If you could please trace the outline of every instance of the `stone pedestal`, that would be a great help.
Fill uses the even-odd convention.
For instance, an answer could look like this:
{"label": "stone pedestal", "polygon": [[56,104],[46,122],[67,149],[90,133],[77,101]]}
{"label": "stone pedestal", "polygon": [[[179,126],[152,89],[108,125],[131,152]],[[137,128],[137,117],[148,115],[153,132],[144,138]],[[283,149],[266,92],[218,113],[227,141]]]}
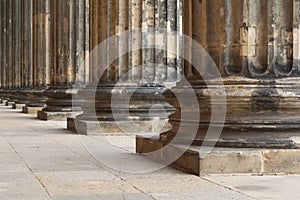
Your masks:
{"label": "stone pedestal", "polygon": [[164,99],[163,94],[165,87],[158,85],[141,85],[125,83],[122,85],[113,86],[113,84],[99,85],[96,89],[87,87],[80,91],[80,97],[85,98],[85,102],[82,107],[84,113],[74,118],[68,118],[68,130],[75,131],[80,134],[133,134],[137,133],[142,134],[151,134],[166,130],[170,128],[167,119],[169,114],[175,111]]}
{"label": "stone pedestal", "polygon": [[74,99],[78,91],[78,89],[74,89],[71,87],[52,87],[46,90],[45,90],[44,94],[48,99],[46,103],[47,107],[43,108],[42,111],[38,111],[37,114],[38,119],[45,120],[51,120],[66,121],[68,117],[74,117],[82,113],[81,107],[82,101],[83,100]]}
{"label": "stone pedestal", "polygon": [[40,87],[33,89],[29,95],[30,95],[29,102],[22,108],[22,112],[28,114],[34,114],[36,115],[38,111],[40,111],[44,108],[46,107],[46,103],[48,99],[44,94],[44,93],[47,88],[48,87]]}

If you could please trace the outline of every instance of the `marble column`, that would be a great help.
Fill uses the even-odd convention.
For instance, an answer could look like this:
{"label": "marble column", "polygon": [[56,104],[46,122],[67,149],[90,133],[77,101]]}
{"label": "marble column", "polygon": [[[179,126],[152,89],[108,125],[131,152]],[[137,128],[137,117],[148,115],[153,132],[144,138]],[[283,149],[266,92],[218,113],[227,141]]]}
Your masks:
{"label": "marble column", "polygon": [[50,87],[43,93],[48,97],[47,106],[43,110],[38,112],[38,118],[44,120],[65,120],[69,117],[73,117],[81,113],[81,106],[82,100],[75,98],[79,88],[83,87],[88,81],[89,71],[85,62],[89,49],[89,28],[87,19],[89,15],[89,0],[80,0],[76,1],[70,0],[57,0],[51,2],[52,8],[52,37],[52,54],[51,58],[53,59],[52,80],[47,80],[47,85]]}
{"label": "marble column", "polygon": [[[95,67],[99,66],[96,71],[103,71],[103,74],[99,75],[87,86],[80,93],[85,100],[83,107],[84,113],[73,119],[68,119],[68,129],[81,134],[114,133],[121,134],[127,130],[133,133],[143,133],[147,134],[156,132],[155,125],[158,121],[163,124],[161,128],[165,130],[170,127],[166,120],[168,115],[174,111],[173,107],[168,104],[164,98],[163,93],[166,89],[165,84],[175,85],[176,81],[181,80],[177,73],[181,71],[181,67],[177,62],[177,54],[167,54],[167,44],[172,45],[176,51],[177,45],[177,38],[175,33],[178,29],[177,16],[177,1],[167,2],[169,1],[143,0],[118,1],[110,0],[105,2],[101,1],[93,1],[92,6],[98,6],[101,13],[97,16],[92,13],[92,25],[97,27],[92,27],[91,38],[98,38],[98,44],[107,39],[105,51],[96,53],[96,57],[91,56],[90,63]],[[166,44],[165,50],[159,52],[159,56],[156,52],[155,40]],[[105,25],[96,23],[103,17],[107,19],[105,23],[106,27],[99,30],[99,26]],[[176,10],[171,12],[167,16],[167,10],[168,6],[175,6]],[[173,35],[168,38],[166,33],[168,29],[167,24],[171,24],[169,30]],[[167,62],[172,63],[172,67],[168,68]],[[136,50],[127,52],[130,47]],[[122,55],[117,57],[120,52],[126,52]],[[161,28],[158,35],[156,28]],[[129,29],[130,34],[121,34],[128,31]],[[106,29],[106,35],[101,32]],[[154,107],[157,103],[161,107]],[[130,102],[125,101],[130,98]],[[96,8],[91,7],[92,11]],[[155,21],[159,18],[159,22]],[[113,59],[116,55],[116,60]],[[112,62],[107,62],[111,59]]]}
{"label": "marble column", "polygon": [[[178,142],[193,139],[195,145],[202,145],[208,129],[208,124],[213,128],[223,126],[223,130],[219,138],[211,138],[212,141],[217,140],[216,147],[253,148],[298,149],[297,141],[300,119],[298,115],[299,111],[299,57],[299,2],[291,0],[271,0],[267,1],[259,0],[250,1],[236,0],[225,0],[207,1],[184,1],[184,20],[187,20],[184,30],[186,34],[191,36],[205,48],[219,69],[222,79],[205,79],[197,73],[191,64],[185,63],[185,75],[190,81],[201,104],[199,105],[201,118],[199,122],[194,122],[199,128],[196,138],[190,138],[187,130],[178,138]],[[179,127],[191,123],[183,119],[179,120],[181,116],[179,104],[172,100],[176,97],[169,91],[164,94],[170,103],[177,108],[177,112],[170,117],[170,122],[173,126],[172,130],[160,134],[160,141],[167,145],[175,136]],[[213,105],[210,100],[211,95],[218,98],[225,98],[226,102],[223,106],[227,108],[224,126],[221,121],[211,121],[212,109]],[[224,85],[226,96],[219,95],[216,91],[221,80]],[[185,54],[192,57],[199,56],[191,53],[193,47],[185,43]],[[173,90],[183,94],[186,87],[178,85]],[[188,110],[191,114],[194,110]],[[213,89],[208,91],[208,87]]]}

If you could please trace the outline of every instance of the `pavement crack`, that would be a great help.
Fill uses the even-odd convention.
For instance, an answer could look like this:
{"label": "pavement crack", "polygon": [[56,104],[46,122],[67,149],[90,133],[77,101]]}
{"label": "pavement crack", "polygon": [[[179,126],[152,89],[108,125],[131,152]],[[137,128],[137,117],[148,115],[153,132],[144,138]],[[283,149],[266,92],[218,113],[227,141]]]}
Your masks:
{"label": "pavement crack", "polygon": [[28,164],[21,156],[18,152],[13,146],[6,138],[2,136],[4,138],[11,148],[16,154],[23,162],[28,169],[39,183],[50,199],[53,199],[51,195],[44,184],[42,182],[40,179],[30,167]]}
{"label": "pavement crack", "polygon": [[251,196],[240,191],[235,189],[236,188],[234,188],[220,184],[216,182],[210,180],[204,177],[199,177],[202,179],[216,185],[220,186],[229,190],[232,191],[236,192],[240,194],[248,197],[253,199],[257,199],[255,197]]}

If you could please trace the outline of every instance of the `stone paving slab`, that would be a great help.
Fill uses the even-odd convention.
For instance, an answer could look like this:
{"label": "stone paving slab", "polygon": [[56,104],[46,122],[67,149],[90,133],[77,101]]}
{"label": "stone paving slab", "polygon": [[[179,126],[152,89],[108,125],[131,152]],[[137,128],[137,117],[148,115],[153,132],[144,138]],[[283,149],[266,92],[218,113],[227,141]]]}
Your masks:
{"label": "stone paving slab", "polygon": [[281,200],[285,199],[292,200],[298,200],[300,195],[300,176],[288,176],[281,175],[277,176],[214,176],[206,177],[206,179],[218,184],[223,185],[234,190],[237,190],[241,192],[250,196],[256,197],[258,199],[272,199]]}
{"label": "stone paving slab", "polygon": [[[164,168],[150,173],[136,174],[125,173],[113,170],[99,162],[84,146],[82,141],[93,141],[96,145],[92,146],[92,150],[98,150],[97,145],[102,145],[100,136],[81,136],[69,133],[66,129],[66,122],[41,121],[32,116],[22,114],[4,106],[0,106],[0,199],[7,200],[92,200],[117,200],[121,199],[132,200],[184,200],[237,199],[241,200],[256,199],[279,199],[284,191],[282,186],[280,191],[276,184],[277,180],[286,187],[290,187],[289,200],[300,196],[296,193],[297,185],[300,181],[298,177],[287,177],[283,176],[275,177],[233,177],[223,176],[202,178],[184,173],[170,168]],[[135,166],[137,169],[143,166],[136,163],[138,159],[145,166],[156,167],[158,164],[133,154],[135,148],[134,137],[128,136],[110,136],[106,145],[111,142],[117,150],[121,150],[123,154],[118,154],[125,167]],[[107,150],[101,153],[113,161],[116,154]],[[247,183],[247,179],[252,180]]]}

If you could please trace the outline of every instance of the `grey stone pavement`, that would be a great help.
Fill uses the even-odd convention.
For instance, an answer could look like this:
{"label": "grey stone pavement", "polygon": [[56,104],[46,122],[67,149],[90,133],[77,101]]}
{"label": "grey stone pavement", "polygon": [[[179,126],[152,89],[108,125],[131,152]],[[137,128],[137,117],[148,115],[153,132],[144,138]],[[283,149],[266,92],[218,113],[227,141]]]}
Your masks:
{"label": "grey stone pavement", "polygon": [[[183,173],[170,168],[164,168],[148,173],[131,174],[111,169],[95,158],[100,158],[90,154],[91,150],[95,154],[104,152],[106,160],[114,162],[113,158],[120,159],[120,167],[131,169],[143,170],[138,168],[143,166],[135,163],[137,156],[131,153],[134,149],[134,136],[110,136],[108,141],[125,153],[116,155],[108,149],[104,150],[100,148],[100,152],[86,146],[85,141],[93,140],[97,142],[100,136],[80,136],[66,131],[66,122],[43,121],[37,120],[34,116],[30,116],[0,105],[0,199],[9,200],[73,200],[82,199],[92,200],[96,199],[113,200],[125,199],[130,200],[142,200],[155,199],[159,200],[222,199],[300,199],[300,176],[219,176],[199,177]],[[144,167],[149,167],[156,164],[144,159]]]}

